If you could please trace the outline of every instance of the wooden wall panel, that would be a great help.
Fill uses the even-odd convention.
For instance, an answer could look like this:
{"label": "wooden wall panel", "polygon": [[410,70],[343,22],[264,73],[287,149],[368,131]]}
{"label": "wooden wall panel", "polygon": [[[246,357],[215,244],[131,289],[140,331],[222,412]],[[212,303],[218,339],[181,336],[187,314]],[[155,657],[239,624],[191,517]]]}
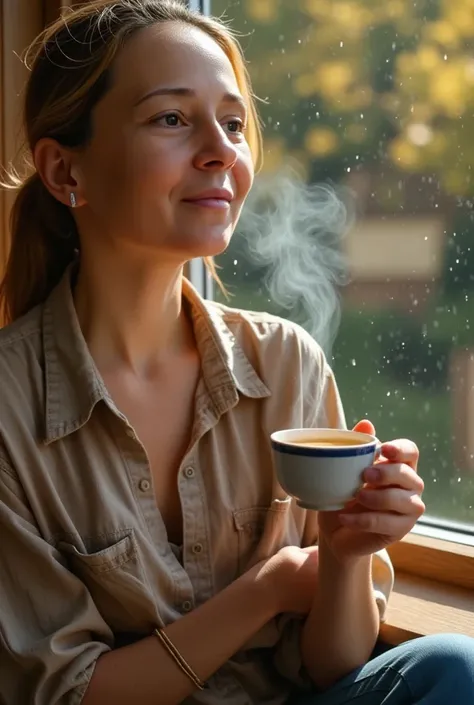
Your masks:
{"label": "wooden wall panel", "polygon": [[[11,163],[15,164],[22,141],[20,116],[22,95],[27,73],[20,58],[28,45],[42,29],[44,20],[44,11],[43,0],[0,0],[0,127],[0,160],[4,167]],[[8,224],[9,211],[12,200],[12,194],[3,192],[1,200],[0,239],[0,270],[4,265],[9,247]]]}
{"label": "wooden wall panel", "polygon": [[[27,76],[27,72],[20,58],[27,47],[42,29],[59,15],[63,7],[81,4],[78,0],[0,0],[0,165],[7,168],[10,163],[15,164],[22,142],[21,127],[21,113],[22,93]],[[7,258],[9,246],[8,221],[13,194],[0,189],[0,276]]]}
{"label": "wooden wall panel", "polygon": [[[5,141],[4,118],[4,107],[5,103],[4,84],[4,75],[5,63],[3,58],[4,54],[4,42],[3,38],[4,32],[4,24],[3,19],[4,15],[3,0],[0,0],[0,176],[1,174],[1,169],[4,164]],[[3,242],[4,236],[6,215],[5,210],[5,192],[0,188],[0,263],[3,259]]]}
{"label": "wooden wall panel", "polygon": [[43,16],[45,25],[49,24],[55,20],[58,16],[62,7],[65,3],[60,0],[44,0],[44,14]]}
{"label": "wooden wall panel", "polygon": [[59,15],[62,8],[81,4],[78,0],[43,0],[44,10],[44,21],[45,25],[50,23],[56,19]]}

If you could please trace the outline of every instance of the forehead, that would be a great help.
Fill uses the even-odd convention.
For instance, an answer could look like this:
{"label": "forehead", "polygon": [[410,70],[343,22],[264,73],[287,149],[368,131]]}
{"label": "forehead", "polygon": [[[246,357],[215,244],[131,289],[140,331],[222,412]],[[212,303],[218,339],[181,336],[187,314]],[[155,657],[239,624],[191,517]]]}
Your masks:
{"label": "forehead", "polygon": [[237,81],[231,62],[218,44],[202,30],[182,23],[169,22],[148,27],[136,33],[125,45],[117,57],[114,67],[114,84],[118,89],[131,93],[138,98],[151,88],[161,85],[167,85],[211,90],[221,88],[225,91],[239,92]]}

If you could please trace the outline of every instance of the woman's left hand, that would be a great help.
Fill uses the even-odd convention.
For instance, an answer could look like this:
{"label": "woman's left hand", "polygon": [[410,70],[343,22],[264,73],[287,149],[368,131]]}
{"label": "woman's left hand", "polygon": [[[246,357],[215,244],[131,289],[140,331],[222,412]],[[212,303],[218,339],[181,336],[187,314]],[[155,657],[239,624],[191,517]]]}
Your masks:
{"label": "woman's left hand", "polygon": [[[363,556],[368,556],[403,538],[413,527],[425,510],[425,506],[421,498],[424,487],[424,483],[417,473],[419,454],[418,448],[413,442],[404,439],[383,443],[380,460],[372,467],[367,469],[364,476],[365,484],[356,497],[343,510],[336,512],[319,512],[320,538],[339,561],[344,561]],[[375,429],[369,421],[360,421],[353,430],[375,435]]]}

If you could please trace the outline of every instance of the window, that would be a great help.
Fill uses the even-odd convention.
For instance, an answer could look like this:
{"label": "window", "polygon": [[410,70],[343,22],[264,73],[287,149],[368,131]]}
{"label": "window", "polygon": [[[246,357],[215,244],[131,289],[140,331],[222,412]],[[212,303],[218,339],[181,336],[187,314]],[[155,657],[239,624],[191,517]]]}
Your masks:
{"label": "window", "polygon": [[[357,216],[339,246],[349,268],[350,282],[340,288],[342,316],[330,353],[350,425],[364,416],[373,420],[380,438],[411,437],[421,448],[426,501],[430,519],[474,528],[474,278],[473,180],[471,176],[474,91],[474,10],[467,0],[374,3],[370,0],[212,0],[212,13],[227,16],[241,35],[256,94],[265,101],[259,105],[264,122],[265,164],[258,181],[260,189],[290,163],[306,184],[331,183],[349,194],[349,208]],[[257,232],[244,221],[228,250],[218,261],[223,282],[232,294],[230,306],[268,310],[310,325],[320,270],[307,264],[314,257],[314,241],[306,244],[308,257],[296,259],[292,291],[278,289],[281,279],[268,288],[268,251],[250,254],[248,245]],[[327,230],[317,241],[317,250],[337,281],[342,279]],[[303,223],[300,217],[294,242],[265,242],[278,260],[288,263]],[[323,325],[322,343],[329,330]],[[330,222],[334,209],[325,213]],[[224,300],[215,286],[215,297]],[[327,198],[320,190],[313,196]]]}

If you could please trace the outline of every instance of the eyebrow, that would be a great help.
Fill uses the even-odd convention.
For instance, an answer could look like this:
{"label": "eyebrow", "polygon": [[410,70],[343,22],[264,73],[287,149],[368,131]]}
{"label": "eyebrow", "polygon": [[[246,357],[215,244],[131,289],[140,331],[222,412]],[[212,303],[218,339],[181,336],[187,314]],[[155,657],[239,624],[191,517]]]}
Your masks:
{"label": "eyebrow", "polygon": [[[165,87],[152,90],[139,99],[133,107],[137,107],[147,100],[156,96],[169,95],[189,97],[196,97],[196,93],[193,89],[182,87]],[[245,110],[247,110],[246,104],[243,98],[238,94],[228,92],[223,95],[222,101],[225,102],[237,104]]]}

